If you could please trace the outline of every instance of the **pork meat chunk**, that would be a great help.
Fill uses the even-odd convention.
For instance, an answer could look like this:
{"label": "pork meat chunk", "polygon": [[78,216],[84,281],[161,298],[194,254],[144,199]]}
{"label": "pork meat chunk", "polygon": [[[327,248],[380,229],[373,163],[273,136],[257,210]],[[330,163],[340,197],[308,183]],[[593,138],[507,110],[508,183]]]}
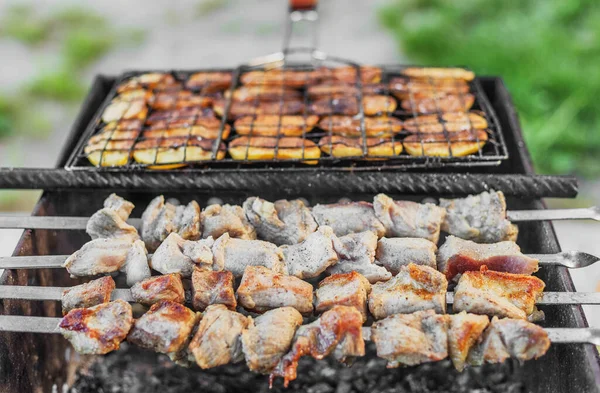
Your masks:
{"label": "pork meat chunk", "polygon": [[113,238],[117,238],[130,239],[130,243],[139,238],[138,232],[136,228],[126,223],[126,221],[134,207],[132,203],[125,200],[115,194],[111,194],[104,202],[104,207],[92,215],[88,221],[86,227],[86,231],[92,239]]}
{"label": "pork meat chunk", "polygon": [[321,313],[337,305],[349,306],[357,309],[361,314],[365,322],[367,318],[367,297],[371,290],[371,285],[365,277],[355,271],[347,273],[335,274],[326,278],[320,282],[315,293],[315,311]]}
{"label": "pork meat chunk", "polygon": [[106,239],[96,239],[88,242],[80,249],[68,257],[63,265],[71,275],[73,277],[88,276],[119,271],[125,264],[132,242],[128,239],[112,238]]}
{"label": "pork meat chunk", "polygon": [[339,259],[339,261],[328,269],[329,274],[335,274],[353,272],[359,273],[367,279],[371,284],[380,281],[385,281],[391,278],[392,274],[383,267],[374,264],[377,242],[377,235],[370,231],[365,231],[340,237],[338,242],[334,242],[334,247]]}
{"label": "pork meat chunk", "polygon": [[327,226],[331,227],[337,236],[343,236],[348,234],[369,231],[375,232],[379,238],[385,235],[385,228],[376,216],[372,203],[362,202],[356,202],[332,204],[317,204],[312,209],[312,214],[319,226]]}
{"label": "pork meat chunk", "polygon": [[398,274],[401,268],[408,265],[409,263],[436,268],[436,256],[437,246],[427,239],[413,238],[387,238],[383,237],[378,241],[376,253],[376,263],[383,266],[394,275]]}
{"label": "pork meat chunk", "polygon": [[202,237],[205,238],[211,236],[216,239],[227,232],[230,237],[248,240],[256,239],[256,232],[254,228],[248,221],[242,207],[234,205],[211,205],[205,208],[201,215],[201,219],[203,231]]}
{"label": "pork meat chunk", "polygon": [[446,294],[448,283],[444,275],[429,267],[411,264],[401,268],[399,273],[388,281],[374,284],[369,299],[369,310],[375,319],[381,319],[394,314],[406,314],[424,310],[432,310],[437,313],[446,313]]}
{"label": "pork meat chunk", "polygon": [[61,298],[63,315],[67,313],[71,310],[77,308],[88,308],[100,304],[109,302],[112,292],[115,288],[115,283],[112,277],[108,276],[105,276],[80,285],[74,286],[64,291]]}
{"label": "pork meat chunk", "polygon": [[225,233],[215,241],[212,250],[214,258],[213,270],[218,271],[230,271],[236,277],[241,277],[244,273],[246,266],[263,266],[279,273],[285,272],[285,266],[283,260],[283,254],[279,248],[273,244],[264,241],[256,240],[247,240],[231,238],[229,234]]}
{"label": "pork meat chunk", "polygon": [[192,297],[193,308],[198,311],[204,311],[209,305],[216,304],[222,304],[226,306],[230,309],[235,310],[237,303],[234,291],[234,277],[232,273],[228,271],[204,271],[199,269],[195,269],[192,275],[192,279],[193,299]]}
{"label": "pork meat chunk", "polygon": [[337,263],[339,259],[334,247],[334,244],[339,241],[329,226],[322,226],[315,232],[310,234],[303,242],[298,244],[281,246],[280,248],[284,256],[286,270],[288,274],[301,278],[308,278],[317,277],[329,267]]}
{"label": "pork meat chunk", "polygon": [[184,303],[185,299],[185,293],[180,273],[172,273],[164,275],[151,277],[137,283],[131,287],[131,293],[135,302],[147,305],[151,305],[164,300],[167,300],[178,303]]}
{"label": "pork meat chunk", "polygon": [[467,357],[472,348],[477,344],[486,328],[489,324],[489,318],[484,315],[469,314],[464,311],[456,314],[449,315],[448,344],[449,355],[453,364],[458,371],[464,370],[466,363]]}
{"label": "pork meat chunk", "polygon": [[176,233],[171,233],[156,250],[151,259],[151,267],[155,270],[163,274],[178,273],[187,278],[191,276],[195,265],[204,269],[211,269],[213,264],[213,254],[211,248],[215,242],[211,238],[193,241],[183,239]]}
{"label": "pork meat chunk", "polygon": [[445,210],[431,203],[420,204],[412,201],[396,201],[384,194],[378,194],[374,199],[373,207],[377,218],[379,219],[385,228],[385,237],[403,237],[424,238],[436,244],[438,243],[441,225],[445,215]]}
{"label": "pork meat chunk", "polygon": [[104,208],[108,208],[114,211],[119,215],[121,219],[126,220],[128,219],[135,206],[134,204],[117,195],[113,193],[104,201]]}
{"label": "pork meat chunk", "polygon": [[316,231],[318,227],[308,207],[300,200],[279,200],[273,203],[257,197],[250,197],[244,202],[243,207],[246,216],[251,225],[255,228],[257,236],[261,239],[279,245],[300,243],[306,239],[308,235]]}
{"label": "pork meat chunk", "polygon": [[200,238],[201,230],[200,221],[201,214],[199,205],[194,200],[185,206],[173,204],[165,201],[162,195],[153,199],[147,207],[142,216],[141,234],[148,250],[152,251],[156,250],[165,239],[172,233],[176,233],[185,240],[195,240]]}
{"label": "pork meat chunk", "polygon": [[275,273],[269,269],[261,266],[248,266],[245,271],[239,287],[237,291],[237,298],[240,306],[244,307],[246,310],[260,313],[273,309],[281,307],[290,307],[294,308],[303,314],[308,314],[312,313],[313,307],[313,289],[312,285],[296,277]]}
{"label": "pork meat chunk", "polygon": [[518,228],[506,219],[506,203],[504,195],[501,191],[490,191],[460,199],[440,199],[440,207],[446,209],[446,216],[442,224],[442,230],[450,234],[464,239],[471,240],[480,243],[494,243],[504,241],[516,241],[518,233]]}
{"label": "pork meat chunk", "polygon": [[119,348],[120,344],[126,337],[133,323],[132,310],[131,306],[126,302],[121,300],[117,300],[112,302],[104,303],[88,308],[77,308],[70,311],[62,318],[58,326],[58,330],[73,346],[78,353],[85,354],[105,354],[110,352]]}

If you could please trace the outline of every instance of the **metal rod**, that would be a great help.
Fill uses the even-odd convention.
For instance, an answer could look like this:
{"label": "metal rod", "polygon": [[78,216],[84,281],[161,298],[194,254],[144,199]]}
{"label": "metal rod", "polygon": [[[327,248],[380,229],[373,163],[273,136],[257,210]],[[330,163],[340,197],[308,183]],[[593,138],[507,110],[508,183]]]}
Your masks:
{"label": "metal rod", "polygon": [[600,207],[594,206],[587,208],[565,209],[526,210],[516,211],[507,211],[507,217],[511,222],[533,221],[556,220],[592,219],[591,220],[600,221]]}

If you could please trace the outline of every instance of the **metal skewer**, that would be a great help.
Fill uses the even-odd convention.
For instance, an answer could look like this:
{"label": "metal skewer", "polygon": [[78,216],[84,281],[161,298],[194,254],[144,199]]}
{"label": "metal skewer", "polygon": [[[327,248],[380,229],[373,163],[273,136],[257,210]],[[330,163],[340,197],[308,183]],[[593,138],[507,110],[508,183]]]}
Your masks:
{"label": "metal skewer", "polygon": [[[56,328],[62,318],[46,317],[24,316],[1,315],[0,318],[0,332],[44,333],[45,334],[59,333]],[[549,338],[552,343],[563,343],[567,344],[574,343],[584,343],[600,345],[600,329],[586,328],[543,328],[548,334]],[[368,327],[362,327],[363,340],[367,341],[371,341],[371,329]]]}

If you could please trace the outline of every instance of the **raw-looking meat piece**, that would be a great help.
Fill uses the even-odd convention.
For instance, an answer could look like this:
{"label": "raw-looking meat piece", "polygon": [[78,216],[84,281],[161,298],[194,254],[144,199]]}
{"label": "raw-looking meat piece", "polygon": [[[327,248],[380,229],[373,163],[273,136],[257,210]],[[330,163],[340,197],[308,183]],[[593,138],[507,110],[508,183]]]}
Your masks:
{"label": "raw-looking meat piece", "polygon": [[394,314],[408,314],[416,311],[431,310],[440,313],[446,313],[446,294],[448,283],[444,275],[432,268],[411,263],[401,268],[399,273],[388,281],[374,284],[369,299],[369,310],[375,319],[381,319]]}
{"label": "raw-looking meat piece", "polygon": [[248,368],[252,371],[258,372],[262,374],[267,374],[271,372],[279,362],[284,355],[288,352],[297,329],[303,322],[302,316],[296,309],[289,307],[283,307],[268,311],[254,319],[250,318],[250,322],[248,328],[243,331],[241,336],[242,346]]}
{"label": "raw-looking meat piece", "polygon": [[273,244],[268,242],[257,240],[246,240],[231,238],[227,232],[215,241],[212,250],[214,257],[213,271],[230,271],[236,277],[241,277],[244,273],[246,266],[263,266],[277,273],[281,273],[285,272],[285,266],[283,260],[283,254],[279,248]]}
{"label": "raw-looking meat piece", "polygon": [[318,204],[312,208],[312,213],[317,223],[321,226],[330,226],[338,237],[353,233],[363,232],[369,230],[377,234],[378,237],[382,237],[385,233],[385,229],[383,225],[376,217],[375,212],[371,203],[360,201],[362,202],[355,202],[331,204],[326,205]]}
{"label": "raw-looking meat piece", "polygon": [[300,243],[306,239],[309,234],[317,231],[317,224],[309,210],[301,200],[279,200],[273,203],[257,197],[250,197],[244,202],[243,207],[246,216],[251,225],[255,228],[257,236],[261,239],[279,245]]}
{"label": "raw-looking meat piece", "polygon": [[544,282],[538,278],[533,276],[490,271],[483,265],[480,271],[468,271],[463,273],[455,289],[453,309],[456,312],[464,311],[477,314],[521,319],[525,319],[535,311],[535,302],[541,295],[545,286]]}
{"label": "raw-looking meat piece", "polygon": [[119,269],[125,272],[127,285],[131,286],[138,282],[150,277],[151,275],[150,267],[148,261],[147,252],[145,244],[142,240],[135,240],[132,244],[126,257],[125,264]]}
{"label": "raw-looking meat piece", "polygon": [[63,315],[76,308],[88,308],[100,304],[109,302],[112,292],[115,288],[115,283],[112,277],[108,276],[105,276],[86,283],[72,287],[63,291],[61,298],[62,308]]}
{"label": "raw-looking meat piece", "polygon": [[338,263],[327,269],[330,274],[354,272],[360,273],[363,276],[371,283],[388,280],[393,276],[383,267],[374,264],[375,252],[377,245],[377,235],[370,231],[366,231],[359,233],[346,235],[339,238],[339,242],[334,242],[334,247],[339,259]]}
{"label": "raw-looking meat piece", "polygon": [[478,342],[470,351],[467,360],[470,365],[480,366],[484,363],[499,363],[503,362],[510,357],[523,361],[539,358],[546,353],[550,346],[550,342],[547,332],[541,327],[528,321],[517,319],[500,319],[494,317]]}
{"label": "raw-looking meat piece", "polygon": [[309,324],[301,326],[296,332],[290,351],[282,357],[280,361],[270,375],[270,383],[271,387],[275,377],[283,377],[285,388],[292,381],[296,379],[299,359],[307,354],[317,359],[322,359],[330,354],[337,360],[343,363],[350,364],[355,357],[364,356],[365,352],[365,346],[362,334],[362,315],[354,307],[340,306],[334,306],[333,308],[323,313],[320,318]]}
{"label": "raw-looking meat piece", "polygon": [[63,317],[58,326],[59,331],[73,346],[78,353],[83,354],[105,354],[110,352],[119,348],[120,344],[126,337],[133,323],[132,310],[131,306],[126,302],[121,300],[117,300],[112,302],[104,303],[88,308],[77,308],[72,310]]}
{"label": "raw-looking meat piece", "polygon": [[155,270],[163,274],[174,273],[181,273],[183,277],[190,277],[193,271],[194,266],[199,266],[205,269],[211,269],[213,262],[213,256],[211,248],[215,242],[211,238],[193,241],[183,239],[177,233],[173,232],[165,239],[152,256],[151,261],[151,267]]}
{"label": "raw-looking meat piece", "polygon": [[445,242],[440,248],[437,257],[437,262],[438,270],[446,275],[449,280],[466,271],[479,271],[481,266],[486,266],[489,270],[519,274],[531,274],[537,271],[539,267],[537,259],[531,258],[521,253],[520,248],[517,244],[511,241],[504,241],[496,243],[486,244],[479,244],[468,240],[464,240],[454,236],[448,236]]}
{"label": "raw-looking meat piece", "polygon": [[401,267],[406,266],[410,263],[436,268],[436,256],[437,246],[427,239],[415,238],[387,238],[383,237],[378,241],[376,253],[376,263],[383,266],[394,275],[400,271]]}
{"label": "raw-looking meat piece", "polygon": [[130,239],[109,238],[107,239],[95,239],[84,244],[81,248],[66,259],[63,265],[72,277],[88,276],[119,271],[125,265],[127,256],[132,244]]}
{"label": "raw-looking meat piece", "polygon": [[446,216],[442,224],[442,230],[452,235],[459,237],[463,239],[472,240],[479,243],[494,243],[504,241],[516,241],[518,234],[518,230],[517,226],[512,224],[506,217],[506,203],[504,195],[501,191],[493,191],[470,196],[460,199],[440,199],[440,207],[446,208]]}
{"label": "raw-looking meat piece", "polygon": [[167,300],[179,303],[184,303],[185,299],[185,293],[180,273],[173,273],[159,276],[151,277],[137,283],[131,287],[131,293],[135,302],[147,305],[151,305],[159,302],[160,301]]}
{"label": "raw-looking meat piece", "polygon": [[142,215],[141,234],[144,241],[149,251],[155,251],[170,233],[177,232],[183,239],[190,240],[197,240],[200,236],[200,208],[196,201],[192,201],[186,206],[178,206],[168,202],[166,204],[163,196],[161,195],[152,200]]}
{"label": "raw-looking meat piece", "polygon": [[201,215],[203,232],[202,237],[205,238],[211,236],[215,239],[219,238],[222,234],[228,233],[230,237],[248,240],[256,239],[256,233],[253,226],[249,223],[243,211],[242,207],[234,205],[221,205],[215,204],[205,208]]}
{"label": "raw-looking meat piece", "polygon": [[190,240],[196,240],[200,238],[201,233],[200,222],[201,212],[200,207],[197,202],[192,200],[187,206],[180,205],[176,207],[175,225],[177,232],[183,239]]}
{"label": "raw-looking meat piece", "polygon": [[168,354],[174,354],[182,350],[189,340],[190,334],[198,319],[199,315],[181,304],[167,300],[153,304],[148,311],[135,321],[134,325],[127,337],[127,341],[138,346],[152,350],[156,352]]}
{"label": "raw-looking meat piece", "polygon": [[244,329],[246,329],[249,323],[249,317],[246,317],[239,313],[230,310],[224,305],[218,304],[208,306],[202,317],[196,333],[190,343],[188,349],[190,355],[190,359],[196,362],[202,369],[206,369],[218,366],[241,361],[243,357],[242,347],[240,337]]}
{"label": "raw-looking meat piece", "polygon": [[463,311],[457,314],[449,315],[448,348],[450,358],[454,366],[458,371],[462,371],[465,367],[467,357],[471,349],[479,340],[484,331],[489,324],[489,318],[484,315],[469,314]]}
{"label": "raw-looking meat piece", "polygon": [[356,308],[361,314],[365,322],[367,318],[367,297],[371,290],[371,285],[365,277],[356,272],[348,272],[350,273],[335,274],[326,278],[319,283],[318,288],[315,292],[315,312],[321,313],[337,305],[348,306]]}
{"label": "raw-looking meat piece", "polygon": [[262,312],[281,307],[292,307],[304,314],[308,314],[312,313],[313,307],[313,289],[312,285],[296,277],[275,273],[269,269],[261,266],[247,266],[237,292],[237,298],[240,306],[244,307],[247,311]]}
{"label": "raw-looking meat piece", "polygon": [[192,284],[193,296],[192,298],[193,308],[198,311],[204,311],[209,305],[216,304],[222,304],[235,311],[237,303],[234,291],[234,277],[232,273],[228,271],[205,271],[195,268],[192,277]]}
{"label": "raw-looking meat piece", "polygon": [[390,237],[410,237],[427,239],[436,244],[439,240],[440,228],[445,215],[445,210],[431,203],[421,204],[410,201],[396,201],[384,194],[378,194],[374,199],[373,207],[376,215],[385,228],[385,236]]}
{"label": "raw-looking meat piece", "polygon": [[287,274],[295,276],[299,278],[309,278],[316,277],[328,268],[338,262],[338,256],[334,248],[334,244],[338,241],[331,228],[327,226],[321,226],[317,231],[310,234],[302,243],[291,245],[285,245],[280,247],[284,257]]}
{"label": "raw-looking meat piece", "polygon": [[371,329],[371,339],[375,342],[378,356],[388,361],[387,368],[395,368],[401,366],[411,366],[445,359],[448,355],[448,339],[447,334],[448,316],[436,314],[432,309],[427,311],[420,311],[410,314],[396,314],[374,323]]}
{"label": "raw-looking meat piece", "polygon": [[113,193],[105,199],[104,204],[104,208],[110,209],[114,211],[119,215],[121,219],[126,220],[128,219],[131,213],[134,208],[134,204],[117,195]]}
{"label": "raw-looking meat piece", "polygon": [[86,225],[86,231],[92,239],[107,238],[119,238],[128,239],[132,242],[140,238],[136,228],[126,223],[126,221],[134,205],[112,193],[104,202],[104,208],[98,211],[91,216]]}

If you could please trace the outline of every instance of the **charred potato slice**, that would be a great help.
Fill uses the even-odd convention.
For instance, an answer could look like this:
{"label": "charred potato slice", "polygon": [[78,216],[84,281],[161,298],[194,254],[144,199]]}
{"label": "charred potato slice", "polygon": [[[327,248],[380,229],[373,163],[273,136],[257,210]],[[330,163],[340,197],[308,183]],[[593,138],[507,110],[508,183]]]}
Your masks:
{"label": "charred potato slice", "polygon": [[132,131],[137,130],[137,131],[141,130],[144,124],[144,121],[140,119],[132,119],[128,120],[124,120],[111,122],[106,124],[102,129],[102,131],[111,131],[115,130],[120,131]]}
{"label": "charred potato slice", "polygon": [[401,105],[403,109],[409,112],[414,112],[424,114],[443,112],[464,112],[469,110],[474,103],[475,98],[472,94],[456,95],[439,93],[441,94],[434,94],[427,97],[416,96],[411,100],[403,100]]}
{"label": "charred potato slice", "polygon": [[467,94],[470,90],[469,84],[464,79],[419,79],[404,77],[398,77],[392,79],[389,84],[389,91],[396,97],[400,99],[409,99],[411,95],[422,93],[429,93],[431,94],[435,92],[447,94]]}
{"label": "charred potato slice", "polygon": [[[326,131],[331,131],[332,134],[345,136],[356,137],[362,136],[361,129],[361,120],[350,116],[342,116],[332,115],[321,119],[318,124],[318,127]],[[365,128],[365,133],[367,137],[375,137],[390,136],[402,130],[402,122],[395,117],[381,116],[364,118]]]}
{"label": "charred potato slice", "polygon": [[[358,114],[358,99],[354,97],[342,97],[340,98],[322,98],[315,101],[310,105],[310,112],[317,115],[343,115],[352,116]],[[371,96],[362,96],[364,115],[371,116],[393,112],[397,108],[397,104],[394,98],[381,95],[375,95]]]}
{"label": "charred potato slice", "polygon": [[318,116],[307,116],[307,117],[291,115],[280,116],[276,115],[261,115],[256,117],[252,116],[243,117],[235,121],[234,126],[237,133],[241,135],[272,136],[300,136],[311,131],[318,121]]}
{"label": "charred potato slice", "polygon": [[404,121],[404,128],[411,132],[432,133],[443,132],[445,130],[449,132],[455,132],[474,129],[486,129],[488,126],[486,119],[480,114],[473,112],[466,113],[462,112],[455,112],[451,113],[444,113],[440,115],[435,114],[431,115],[422,115]]}
{"label": "charred potato slice", "polygon": [[137,138],[140,134],[140,130],[104,130],[93,136],[89,140],[88,145],[95,145],[101,143],[99,142],[110,140],[114,141],[125,140],[132,140]]}
{"label": "charred potato slice", "polygon": [[[319,146],[323,152],[335,157],[352,157],[363,156],[363,138],[354,138],[334,135],[322,137],[319,142]],[[389,157],[398,155],[403,151],[402,142],[383,138],[366,138],[367,150],[367,156],[378,157]]]}
{"label": "charred potato slice", "polygon": [[454,68],[416,67],[405,68],[402,72],[402,74],[413,78],[424,78],[447,79],[461,79],[466,81],[470,81],[474,79],[475,75],[472,71],[467,70],[463,68]]}
{"label": "charred potato slice", "polygon": [[[282,86],[264,86],[261,85],[257,86],[242,86],[236,89],[233,93],[233,100],[236,101],[246,102],[263,101],[275,101],[296,99],[297,100],[302,98],[301,93],[297,90]],[[228,90],[224,95],[227,99],[230,93]]]}
{"label": "charred potato slice", "polygon": [[[338,82],[328,83],[311,86],[307,88],[308,95],[313,99],[317,99],[323,97],[336,97],[351,96],[356,97],[359,90],[355,84],[342,83]],[[362,91],[363,95],[375,95],[384,93],[386,89],[383,84],[371,84],[367,85],[362,85]]]}
{"label": "charred potato slice", "polygon": [[113,99],[113,102],[124,101],[124,102],[137,101],[149,101],[153,96],[152,92],[141,88],[136,88],[138,89],[127,90],[120,93]]}
{"label": "charred potato slice", "polygon": [[243,85],[247,85],[280,86],[284,86],[288,87],[299,88],[307,85],[311,85],[317,82],[320,76],[319,72],[311,71],[305,71],[285,70],[273,69],[275,70],[259,71],[251,71],[242,75],[240,79]]}
{"label": "charred potato slice", "polygon": [[199,90],[206,94],[210,94],[228,89],[231,85],[232,81],[232,74],[229,72],[199,72],[191,75],[186,83],[186,88],[197,91]]}
{"label": "charred potato slice", "polygon": [[146,101],[142,100],[138,100],[134,101],[113,101],[104,109],[101,118],[104,123],[109,123],[114,121],[136,119],[145,119],[148,112]]}
{"label": "charred potato slice", "polygon": [[117,92],[121,93],[128,90],[133,90],[142,88],[147,89],[159,89],[168,87],[176,85],[177,83],[175,79],[171,74],[159,73],[147,73],[134,77],[133,77],[121,84],[117,88]]}
{"label": "charred potato slice", "polygon": [[131,153],[131,149],[135,141],[134,139],[122,140],[99,139],[99,138],[94,141],[90,140],[84,149],[85,154],[92,165],[105,167],[118,166],[123,166],[128,163]]}
{"label": "charred potato slice", "polygon": [[[186,118],[181,121],[176,121],[169,123],[169,128],[162,128],[154,126],[144,131],[143,137],[151,139],[156,138],[187,137],[188,135],[197,136],[207,139],[217,139],[220,131],[221,121],[215,117],[199,117],[193,122],[189,122]],[[228,124],[225,124],[223,129],[222,136],[223,140],[229,136],[231,128]]]}
{"label": "charred potato slice", "polygon": [[[341,67],[330,69],[322,68],[320,72],[323,78],[332,78],[339,81],[347,83],[357,83],[356,67],[350,66],[346,67]],[[382,72],[381,68],[372,66],[361,66],[360,69],[361,80],[363,84],[379,83],[381,80],[381,76]]]}
{"label": "charred potato slice", "polygon": [[153,125],[161,124],[161,128],[167,128],[168,125],[176,121],[187,121],[187,124],[192,124],[197,117],[209,115],[211,112],[205,112],[202,108],[196,107],[187,107],[183,108],[173,109],[161,111],[156,111],[150,114],[146,121],[147,125]]}
{"label": "charred potato slice", "polygon": [[477,130],[473,131],[462,131],[449,133],[449,144],[444,133],[432,133],[421,135],[421,140],[418,135],[411,135],[404,139],[403,143],[407,153],[413,156],[433,156],[446,157],[450,156],[449,145],[452,152],[452,156],[457,157],[466,156],[478,152],[486,143],[488,139],[488,133],[484,130]]}
{"label": "charred potato slice", "polygon": [[381,114],[390,113],[396,110],[397,104],[394,98],[388,96],[378,95],[368,96],[363,97],[364,115],[371,116]]}
{"label": "charred potato slice", "polygon": [[[133,152],[133,157],[137,163],[150,165],[149,168],[154,169],[171,169],[181,167],[195,161],[204,161],[212,159],[212,149],[215,141],[196,137],[174,137],[170,138],[148,139],[137,142],[134,147]],[[223,158],[226,150],[224,144],[220,144],[216,159],[219,160]]]}
{"label": "charred potato slice", "polygon": [[212,103],[213,99],[210,97],[196,95],[189,91],[165,91],[156,94],[151,104],[151,107],[156,110],[162,110],[177,109],[189,107],[209,107]]}
{"label": "charred potato slice", "polygon": [[[263,115],[296,115],[304,113],[304,103],[300,100],[295,99],[287,101],[261,102],[244,102],[232,101],[228,113],[228,119],[235,119],[246,116]],[[224,117],[225,105],[225,101],[221,100],[216,100],[213,104],[213,109],[220,117]]]}
{"label": "charred potato slice", "polygon": [[235,160],[271,160],[276,158],[281,160],[290,159],[304,159],[306,164],[316,164],[318,159],[321,155],[319,147],[312,141],[300,138],[294,137],[275,138],[271,137],[253,137],[243,136],[234,140],[229,143],[229,153]]}

